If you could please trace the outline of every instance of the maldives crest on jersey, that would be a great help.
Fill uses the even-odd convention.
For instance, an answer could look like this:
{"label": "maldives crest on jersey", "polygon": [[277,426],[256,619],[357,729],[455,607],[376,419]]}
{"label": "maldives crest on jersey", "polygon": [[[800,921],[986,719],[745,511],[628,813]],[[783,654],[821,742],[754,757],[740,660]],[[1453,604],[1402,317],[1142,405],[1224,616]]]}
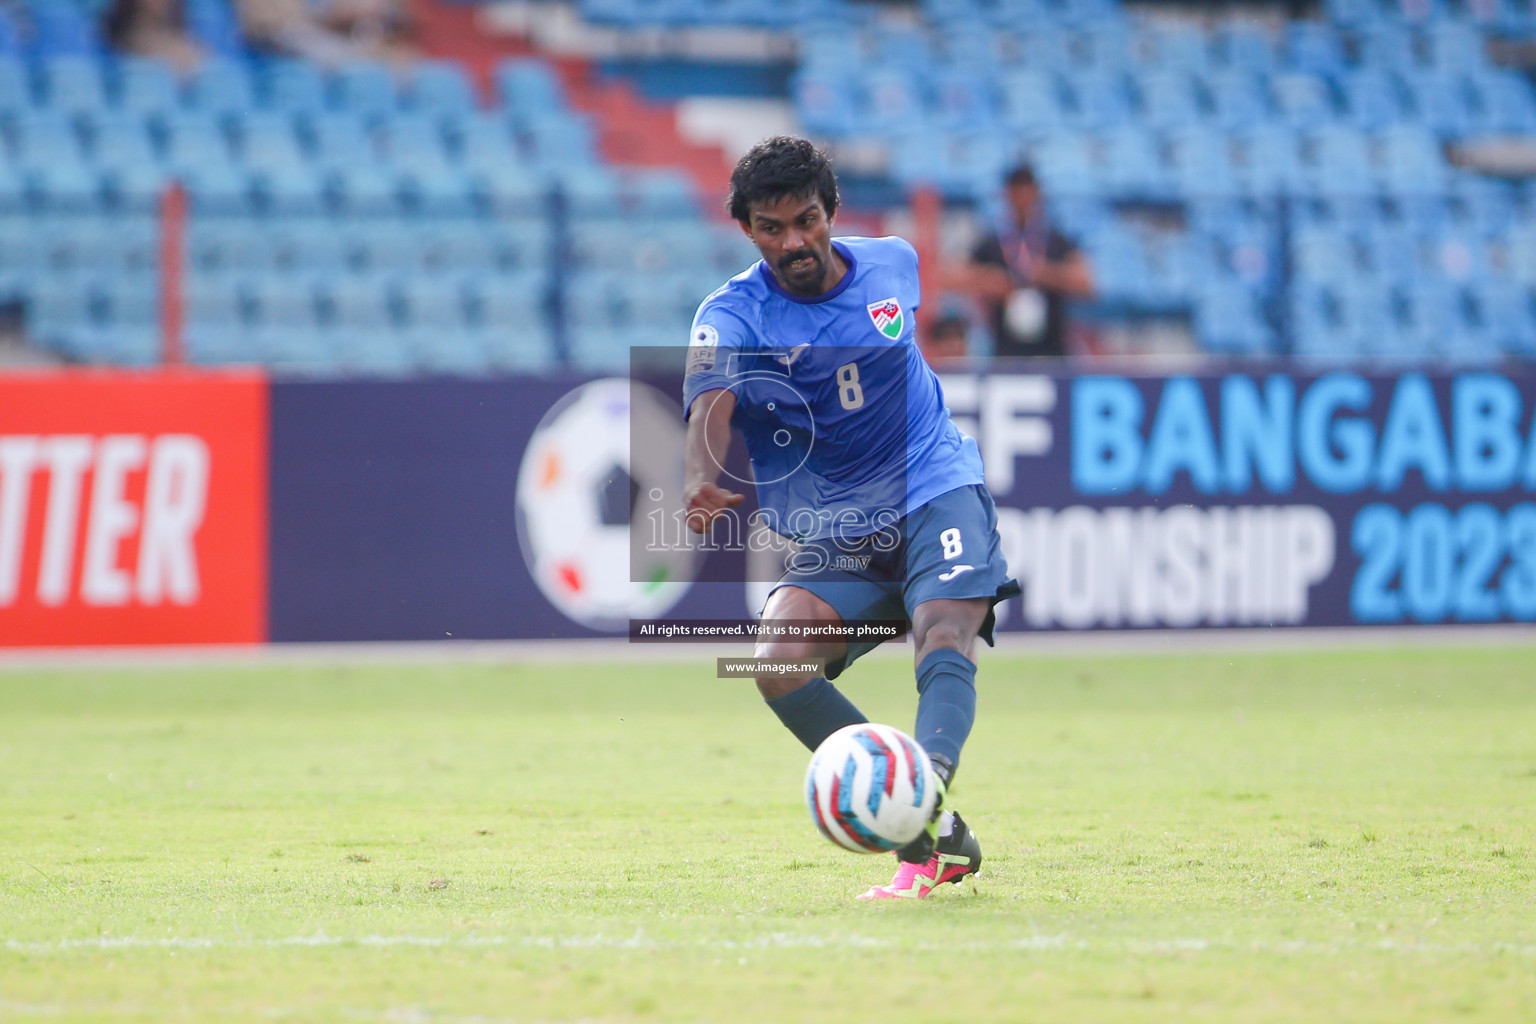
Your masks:
{"label": "maldives crest on jersey", "polygon": [[893,297],[868,304],[867,310],[876,329],[884,336],[892,340],[899,339],[904,325],[904,314],[896,298]]}

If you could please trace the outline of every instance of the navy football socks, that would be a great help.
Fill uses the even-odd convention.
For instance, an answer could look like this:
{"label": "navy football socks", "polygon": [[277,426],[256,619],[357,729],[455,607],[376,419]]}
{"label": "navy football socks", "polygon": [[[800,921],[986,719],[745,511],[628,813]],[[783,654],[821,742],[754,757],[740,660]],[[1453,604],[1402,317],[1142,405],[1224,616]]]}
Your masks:
{"label": "navy football socks", "polygon": [[929,653],[918,667],[917,682],[919,697],[914,738],[935,760],[942,759],[952,772],[959,762],[961,750],[973,726],[976,708],[975,663],[954,649],[938,649]]}
{"label": "navy football socks", "polygon": [[781,697],[764,699],[767,704],[787,727],[809,750],[814,751],[826,737],[844,726],[869,721],[831,682],[818,676],[803,686]]}

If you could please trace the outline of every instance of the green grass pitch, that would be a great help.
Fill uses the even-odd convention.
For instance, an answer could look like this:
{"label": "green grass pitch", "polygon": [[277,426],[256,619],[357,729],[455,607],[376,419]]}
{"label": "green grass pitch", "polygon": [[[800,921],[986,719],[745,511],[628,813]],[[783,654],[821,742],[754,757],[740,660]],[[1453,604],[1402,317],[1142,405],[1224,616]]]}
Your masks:
{"label": "green grass pitch", "polygon": [[[846,854],[817,837],[801,802],[804,753],[761,705],[749,683],[715,680],[712,663],[679,647],[678,663],[238,667],[0,670],[0,1021],[785,1022],[1421,1022],[1536,1021],[1536,647],[1315,653],[984,658],[980,716],[954,796],[985,844],[984,877],[925,901],[862,904],[851,897],[891,874],[893,859]],[[907,662],[891,657],[858,665],[843,680],[871,717],[909,728],[915,702]]]}

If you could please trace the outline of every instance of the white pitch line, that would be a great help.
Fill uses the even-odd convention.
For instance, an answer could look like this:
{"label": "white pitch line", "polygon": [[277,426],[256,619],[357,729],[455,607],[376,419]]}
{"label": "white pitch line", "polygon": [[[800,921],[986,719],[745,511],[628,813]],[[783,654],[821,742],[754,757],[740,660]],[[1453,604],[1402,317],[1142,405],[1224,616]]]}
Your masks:
{"label": "white pitch line", "polygon": [[[743,656],[748,644],[631,643],[622,638],[478,641],[466,640],[220,645],[0,648],[0,672],[60,668],[140,668],[291,665],[609,663],[641,661],[695,664],[713,671],[714,658]],[[997,651],[1013,656],[1157,655],[1479,647],[1536,647],[1536,625],[1495,624],[1388,628],[1367,627],[1048,632],[999,634]],[[886,645],[865,657],[911,659],[910,642]]]}
{"label": "white pitch line", "polygon": [[732,952],[839,948],[926,952],[961,949],[973,951],[1104,951],[1151,954],[1246,952],[1289,955],[1358,952],[1415,955],[1536,956],[1536,944],[1498,941],[1490,943],[1419,943],[1384,940],[1374,942],[1242,941],[1211,940],[1200,938],[1095,940],[1056,935],[1035,935],[990,942],[906,942],[865,935],[802,935],[779,933],[739,940],[721,939],[691,941],[655,940],[638,931],[628,936],[610,934],[534,936],[473,935],[459,936],[399,935],[334,936],[322,933],[262,939],[250,938],[104,936],[87,938],[34,941],[7,939],[0,947],[9,952],[34,955],[80,952],[248,950],[298,948],[501,948],[563,950],[694,950]]}

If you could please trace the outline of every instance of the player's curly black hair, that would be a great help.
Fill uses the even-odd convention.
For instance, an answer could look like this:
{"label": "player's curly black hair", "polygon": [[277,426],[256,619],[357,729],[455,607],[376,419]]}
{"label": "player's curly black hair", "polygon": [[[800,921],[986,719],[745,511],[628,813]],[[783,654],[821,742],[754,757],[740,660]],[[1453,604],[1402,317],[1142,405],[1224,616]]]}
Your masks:
{"label": "player's curly black hair", "polygon": [[838,185],[829,157],[807,139],[789,136],[776,136],[758,143],[739,160],[732,172],[726,206],[730,216],[743,224],[750,223],[750,205],[755,202],[774,201],[786,196],[819,196],[829,218],[834,215],[839,203]]}

